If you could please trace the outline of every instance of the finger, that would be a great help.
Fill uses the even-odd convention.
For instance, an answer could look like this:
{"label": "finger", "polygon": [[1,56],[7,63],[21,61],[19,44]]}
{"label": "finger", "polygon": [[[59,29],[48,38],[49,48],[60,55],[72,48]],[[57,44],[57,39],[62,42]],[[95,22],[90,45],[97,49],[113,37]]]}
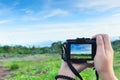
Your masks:
{"label": "finger", "polygon": [[97,35],[96,39],[97,38],[96,42],[97,44],[97,53],[96,51],[97,54],[95,55],[99,55],[99,58],[101,55],[101,58],[103,54],[104,56],[104,44],[103,39],[101,35]]}
{"label": "finger", "polygon": [[94,63],[87,63],[87,67],[90,68],[94,67]]}
{"label": "finger", "polygon": [[94,63],[83,63],[85,64],[80,64],[80,67],[83,68],[89,68],[94,67]]}
{"label": "finger", "polygon": [[92,36],[92,38],[96,38],[99,34]]}
{"label": "finger", "polygon": [[93,35],[95,36],[92,36],[92,38],[96,38],[97,35]]}
{"label": "finger", "polygon": [[74,65],[76,69],[80,72],[86,69],[86,68],[90,68],[94,66],[94,64],[90,63],[82,63],[84,64]]}
{"label": "finger", "polygon": [[[106,51],[113,51],[112,50],[112,48],[109,36],[107,34],[103,34],[104,46]],[[106,53],[107,53],[108,52],[106,52]]]}
{"label": "finger", "polygon": [[111,50],[111,43],[108,35],[107,34],[103,34],[104,43],[105,45],[105,49],[109,50],[110,48]]}
{"label": "finger", "polygon": [[103,35],[101,34],[97,34],[91,37],[93,38],[97,38],[98,35]]}

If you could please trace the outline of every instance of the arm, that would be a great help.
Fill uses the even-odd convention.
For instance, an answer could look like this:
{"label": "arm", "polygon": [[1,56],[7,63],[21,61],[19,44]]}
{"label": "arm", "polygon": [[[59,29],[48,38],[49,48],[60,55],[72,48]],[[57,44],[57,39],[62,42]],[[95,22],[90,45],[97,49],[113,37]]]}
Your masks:
{"label": "arm", "polygon": [[[100,34],[93,37],[96,38],[97,42],[96,40],[97,44],[97,50],[96,55],[94,59],[94,65],[99,75],[102,79],[103,80],[117,80],[117,79],[114,73],[113,66],[113,51],[109,38],[109,36],[105,34]],[[77,78],[76,77],[69,68],[66,63],[67,62],[62,61],[62,63],[59,73],[59,75],[64,75],[69,76],[73,78]],[[77,70],[80,72],[88,67],[92,67],[92,64],[86,63],[84,64],[73,64],[73,65],[76,69]],[[60,80],[66,80],[64,79],[57,79]]]}
{"label": "arm", "polygon": [[[59,75],[63,75],[71,77],[75,79],[76,77],[69,68],[66,62],[62,61],[61,67],[59,73]],[[65,80],[63,79],[59,79],[61,78],[57,79],[58,80]]]}
{"label": "arm", "polygon": [[[69,68],[66,62],[62,61],[61,67],[59,73],[59,75],[63,75],[71,77],[75,79],[76,77],[76,76]],[[80,72],[89,67],[93,67],[93,64],[89,63],[86,63],[82,64],[72,64],[78,72]],[[61,78],[57,79],[58,80],[66,80],[64,79],[59,79]]]}

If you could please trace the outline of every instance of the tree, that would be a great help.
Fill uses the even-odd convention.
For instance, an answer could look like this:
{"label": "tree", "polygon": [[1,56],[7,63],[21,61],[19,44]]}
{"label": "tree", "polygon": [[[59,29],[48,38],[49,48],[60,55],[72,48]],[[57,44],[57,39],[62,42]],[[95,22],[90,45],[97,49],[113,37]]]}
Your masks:
{"label": "tree", "polygon": [[11,51],[11,47],[6,45],[4,46],[3,47],[3,52],[8,53],[12,52]]}
{"label": "tree", "polygon": [[44,47],[40,48],[40,53],[42,54],[47,53],[51,53],[51,51],[50,47]]}
{"label": "tree", "polygon": [[52,43],[51,48],[52,52],[55,53],[60,53],[61,51],[62,43],[63,42],[60,41]]}
{"label": "tree", "polygon": [[114,50],[120,52],[120,40],[116,40],[112,42],[112,46]]}

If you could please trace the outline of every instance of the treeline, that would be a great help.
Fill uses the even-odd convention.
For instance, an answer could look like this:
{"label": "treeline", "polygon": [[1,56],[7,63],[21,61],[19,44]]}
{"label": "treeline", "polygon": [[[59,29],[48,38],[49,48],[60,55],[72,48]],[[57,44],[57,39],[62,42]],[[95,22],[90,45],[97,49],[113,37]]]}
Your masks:
{"label": "treeline", "polygon": [[[2,46],[0,46],[0,53],[9,53],[13,54],[11,53],[22,54],[43,54],[48,53],[52,54],[57,53],[61,53],[61,49],[62,43],[63,42],[60,41],[52,43],[50,47],[34,47],[36,46],[28,47],[19,45],[11,46],[6,45]],[[112,46],[115,51],[120,52],[120,40],[117,40],[112,42]]]}
{"label": "treeline", "polygon": [[28,47],[19,45],[11,46],[6,45],[2,46],[0,46],[0,53],[9,53],[13,54],[11,53],[22,54],[38,54],[51,53],[51,54],[56,53],[60,53],[61,51],[61,46],[62,42],[60,41],[52,43],[50,47],[34,47],[36,46]]}
{"label": "treeline", "polygon": [[120,52],[120,40],[117,40],[112,42],[112,46],[115,51]]}

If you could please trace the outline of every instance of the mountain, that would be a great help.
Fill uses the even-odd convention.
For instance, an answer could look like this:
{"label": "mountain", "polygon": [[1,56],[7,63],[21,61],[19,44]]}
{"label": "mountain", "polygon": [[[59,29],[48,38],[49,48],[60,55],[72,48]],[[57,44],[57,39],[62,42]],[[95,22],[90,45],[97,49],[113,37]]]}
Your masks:
{"label": "mountain", "polygon": [[[47,47],[52,46],[50,45],[54,42],[58,42],[57,41],[47,40],[46,41],[40,42],[29,43],[29,46],[42,47]],[[110,39],[112,42],[116,40],[120,40],[120,37],[118,36],[112,36],[114,37],[110,37]],[[66,40],[62,41],[62,42],[66,42],[64,41]],[[28,46],[28,45],[27,44],[27,46]]]}
{"label": "mountain", "polygon": [[[52,42],[53,43],[58,41],[47,40],[46,41],[38,42],[25,43],[21,44],[3,44],[1,43],[0,45],[4,46],[5,45],[14,46],[15,45],[19,45],[29,47],[35,46],[36,47],[47,47],[51,46]],[[115,37],[110,37],[110,39],[112,42],[116,40],[120,40],[120,36],[113,36]],[[65,40],[62,40],[62,42],[65,42]],[[68,37],[68,39],[69,39],[69,38]]]}

